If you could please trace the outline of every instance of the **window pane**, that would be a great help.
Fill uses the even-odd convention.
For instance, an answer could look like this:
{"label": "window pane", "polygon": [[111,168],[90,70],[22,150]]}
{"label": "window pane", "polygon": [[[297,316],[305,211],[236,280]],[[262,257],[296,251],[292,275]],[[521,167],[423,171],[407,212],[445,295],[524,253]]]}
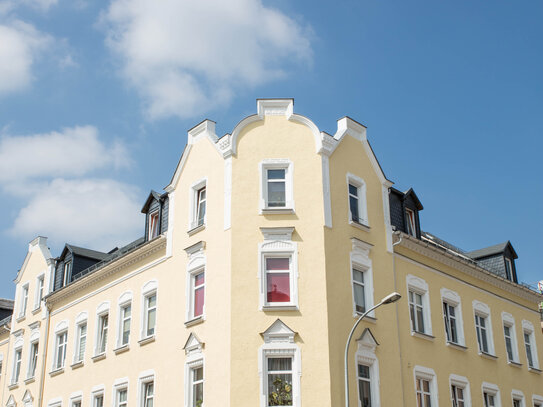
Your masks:
{"label": "window pane", "polygon": [[354,286],[354,294],[356,311],[359,312],[365,312],[365,299],[364,286],[355,283]]}
{"label": "window pane", "polygon": [[266,269],[269,270],[289,270],[289,258],[267,258],[266,261]]}
{"label": "window pane", "polygon": [[351,184],[349,184],[349,193],[355,196],[358,196],[358,188],[355,186]]}
{"label": "window pane", "polygon": [[194,293],[194,318],[203,314],[204,300],[204,287],[203,287],[196,289]]}
{"label": "window pane", "polygon": [[292,359],[290,358],[268,358],[268,371],[272,372],[273,371],[290,371],[292,368]]}
{"label": "window pane", "polygon": [[151,309],[148,313],[148,318],[147,335],[153,335],[154,333],[154,329],[156,322],[156,307],[155,309]]}
{"label": "window pane", "polygon": [[354,197],[350,196],[349,198],[349,202],[351,215],[351,219],[358,222],[359,220],[358,201],[358,199]]}
{"label": "window pane", "polygon": [[267,273],[267,302],[290,302],[290,273]]}
{"label": "window pane", "polygon": [[425,332],[424,323],[423,312],[422,308],[418,307],[417,308],[416,314],[417,318],[417,327],[419,332]]}
{"label": "window pane", "polygon": [[203,402],[203,383],[199,383],[193,386],[193,405],[194,407],[198,407],[202,406]]}
{"label": "window pane", "polygon": [[148,309],[156,306],[156,295],[153,295],[147,298]]}
{"label": "window pane", "polygon": [[284,207],[286,203],[285,182],[268,182],[268,207]]}
{"label": "window pane", "polygon": [[204,284],[205,280],[205,273],[201,273],[195,276],[195,281],[194,285],[196,286],[200,286],[200,285]]}
{"label": "window pane", "polygon": [[201,366],[200,368],[194,369],[193,370],[193,381],[198,381],[203,380],[203,369]]}
{"label": "window pane", "polygon": [[266,172],[268,172],[268,179],[285,179],[285,170],[283,169],[270,169]]}
{"label": "window pane", "polygon": [[363,272],[353,269],[353,279],[358,282],[363,283],[364,283],[364,279]]}
{"label": "window pane", "polygon": [[359,399],[362,407],[371,407],[371,397],[370,382],[363,380],[359,380]]}
{"label": "window pane", "polygon": [[358,365],[358,375],[359,377],[369,379],[370,377],[369,367],[365,365]]}

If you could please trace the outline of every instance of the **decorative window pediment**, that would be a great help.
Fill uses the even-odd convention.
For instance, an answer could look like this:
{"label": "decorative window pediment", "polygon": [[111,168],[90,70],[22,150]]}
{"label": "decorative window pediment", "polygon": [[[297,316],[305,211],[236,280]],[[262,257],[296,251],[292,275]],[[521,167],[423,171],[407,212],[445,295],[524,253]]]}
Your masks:
{"label": "decorative window pediment", "polygon": [[293,331],[285,324],[278,318],[268,329],[261,334],[263,336],[265,343],[294,343],[294,338],[297,333]]}
{"label": "decorative window pediment", "polygon": [[17,404],[13,396],[14,395],[10,395],[10,396],[6,404],[6,407],[16,407]]}
{"label": "decorative window pediment", "polygon": [[27,406],[31,406],[32,405],[33,397],[30,391],[31,390],[26,390],[25,394],[24,395],[22,400],[23,400],[25,407]]}
{"label": "decorative window pediment", "polygon": [[366,328],[357,340],[359,350],[365,350],[374,353],[376,353],[375,352],[376,347],[380,345],[369,328]]}
{"label": "decorative window pediment", "polygon": [[183,348],[185,351],[186,355],[189,355],[194,353],[201,352],[205,344],[198,338],[196,334],[192,333],[191,332]]}

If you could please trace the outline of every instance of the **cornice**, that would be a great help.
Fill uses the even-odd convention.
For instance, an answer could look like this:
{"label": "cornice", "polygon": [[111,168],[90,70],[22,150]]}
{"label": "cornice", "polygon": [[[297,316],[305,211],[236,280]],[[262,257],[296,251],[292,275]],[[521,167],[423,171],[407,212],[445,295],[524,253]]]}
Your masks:
{"label": "cornice", "polygon": [[535,292],[519,284],[512,282],[492,273],[459,255],[457,255],[445,249],[415,238],[402,232],[396,232],[395,235],[401,238],[398,245],[444,264],[464,273],[481,281],[531,302],[538,303],[543,302],[543,295]]}
{"label": "cornice", "polygon": [[61,289],[49,295],[45,298],[46,305],[53,305],[59,301],[100,281],[115,273],[140,261],[161,250],[166,249],[167,239],[162,235],[145,244],[132,252],[112,261],[104,266]]}

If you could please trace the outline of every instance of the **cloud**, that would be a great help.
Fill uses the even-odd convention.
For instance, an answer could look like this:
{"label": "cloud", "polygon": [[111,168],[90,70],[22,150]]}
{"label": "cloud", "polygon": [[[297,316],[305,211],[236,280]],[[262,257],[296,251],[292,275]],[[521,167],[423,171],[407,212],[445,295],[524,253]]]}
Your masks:
{"label": "cloud", "polygon": [[312,62],[311,31],[280,11],[264,6],[260,0],[208,0],[204,1],[178,0],[166,0],[159,2],[148,0],[113,0],[106,12],[102,15],[101,22],[106,31],[106,44],[120,61],[122,74],[130,85],[134,86],[142,98],[146,114],[151,120],[174,116],[183,118],[191,117],[230,101],[236,90],[246,86],[255,86],[284,77],[295,64]]}
{"label": "cloud", "polygon": [[109,179],[89,179],[77,180],[55,179],[37,193],[33,195],[17,216],[10,231],[12,235],[26,239],[39,235],[46,235],[58,241],[70,242],[77,245],[87,246],[100,250],[108,250],[117,245],[127,243],[142,234],[143,222],[140,212],[141,206],[138,197],[138,190],[134,187]]}
{"label": "cloud", "polygon": [[42,11],[48,11],[50,7],[55,6],[58,2],[58,0],[19,0],[21,3],[36,9],[38,9]]}
{"label": "cloud", "polygon": [[22,90],[28,87],[33,79],[32,68],[38,56],[46,50],[54,42],[50,35],[39,31],[32,25],[19,20],[14,20],[7,23],[0,23],[0,96]]}
{"label": "cloud", "polygon": [[[100,139],[98,130],[92,126],[77,126],[56,132],[23,136],[4,136],[0,138],[0,185],[5,193],[20,201],[22,207],[8,231],[11,235],[29,240],[39,234],[49,236],[55,241],[67,241],[104,250],[119,244],[127,243],[142,233],[141,203],[138,187],[111,179],[111,170],[127,168],[132,162],[127,149],[120,141],[106,143]],[[95,177],[99,171],[108,173],[107,177]]]}
{"label": "cloud", "polygon": [[15,183],[22,183],[38,179],[57,177],[73,177],[85,175],[97,170],[108,168],[123,168],[130,165],[131,161],[125,145],[117,141],[107,145],[98,138],[98,130],[92,126],[75,126],[77,127],[66,128],[61,131],[27,136],[4,136],[0,138],[0,185],[6,186]]}

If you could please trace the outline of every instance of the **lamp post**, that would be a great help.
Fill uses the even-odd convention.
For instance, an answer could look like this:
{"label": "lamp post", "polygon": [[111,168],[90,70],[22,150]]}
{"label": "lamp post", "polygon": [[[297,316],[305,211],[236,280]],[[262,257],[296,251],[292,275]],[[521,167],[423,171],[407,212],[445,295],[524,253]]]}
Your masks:
{"label": "lamp post", "polygon": [[345,361],[344,359],[345,371],[344,373],[345,377],[345,406],[349,407],[349,393],[348,370],[348,351],[351,340],[355,330],[359,324],[369,313],[382,305],[394,303],[400,299],[401,295],[397,292],[393,292],[385,297],[376,305],[375,305],[365,312],[358,318],[350,332],[347,341],[345,348]]}

